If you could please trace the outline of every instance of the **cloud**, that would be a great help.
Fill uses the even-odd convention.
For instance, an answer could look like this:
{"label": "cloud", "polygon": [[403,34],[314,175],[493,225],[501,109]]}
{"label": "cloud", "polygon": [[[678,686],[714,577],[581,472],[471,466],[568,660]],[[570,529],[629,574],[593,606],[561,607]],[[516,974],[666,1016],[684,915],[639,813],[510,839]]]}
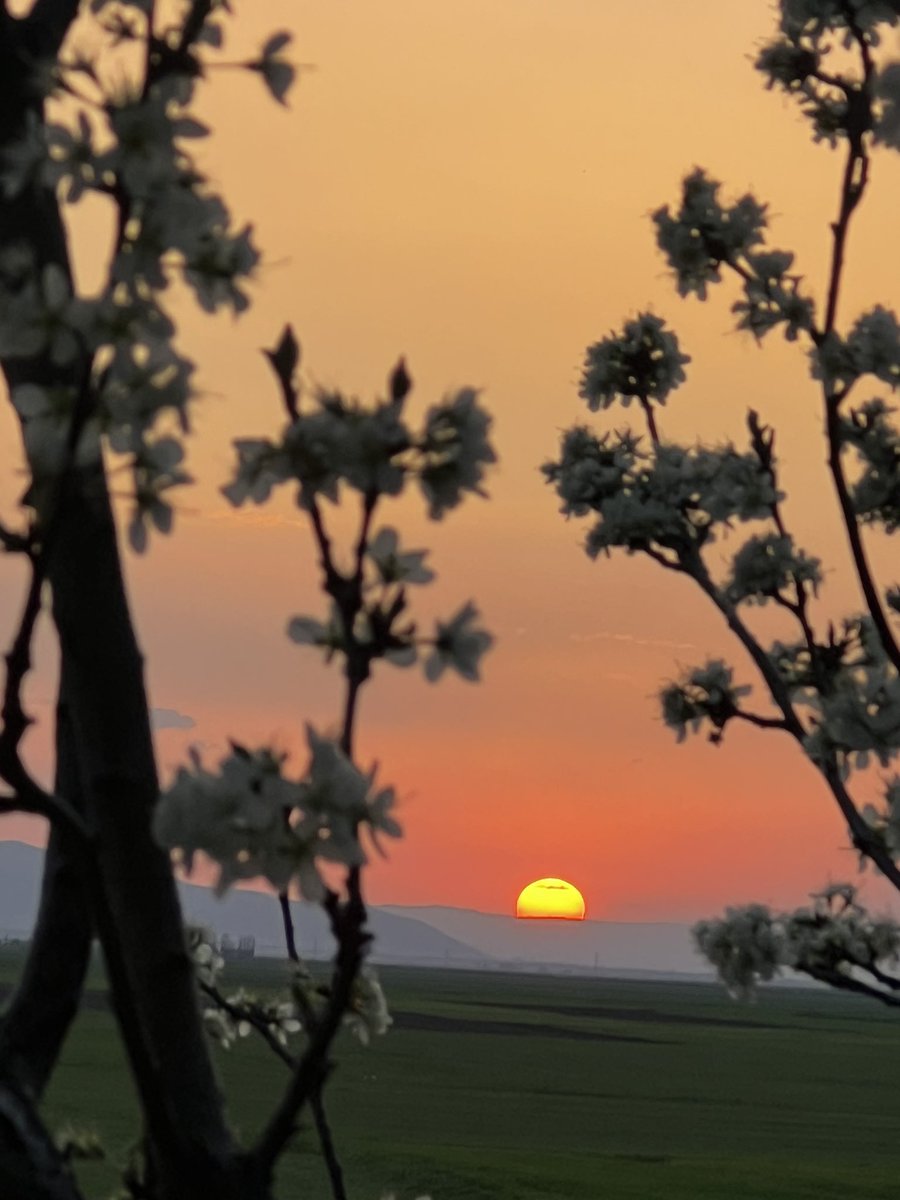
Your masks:
{"label": "cloud", "polygon": [[644,638],[625,633],[618,633],[602,631],[585,634],[573,633],[569,635],[570,640],[577,642],[590,642],[600,640],[608,640],[627,643],[636,645],[660,647],[672,649],[697,649],[694,643],[652,638]]}
{"label": "cloud", "polygon": [[151,708],[150,713],[152,727],[157,730],[170,729],[188,730],[194,728],[196,723],[192,717],[169,708]]}

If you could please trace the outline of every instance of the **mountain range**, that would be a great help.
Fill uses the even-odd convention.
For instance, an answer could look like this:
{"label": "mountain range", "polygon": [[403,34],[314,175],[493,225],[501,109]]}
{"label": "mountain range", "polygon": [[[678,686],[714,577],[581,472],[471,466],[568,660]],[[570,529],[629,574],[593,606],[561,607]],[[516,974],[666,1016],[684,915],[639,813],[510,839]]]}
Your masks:
{"label": "mountain range", "polygon": [[[576,969],[608,974],[672,975],[677,974],[709,975],[709,970],[692,947],[687,924],[517,920],[513,917],[450,907],[385,905],[370,908],[370,924],[375,937],[372,957],[375,961],[502,969]],[[186,920],[209,927],[219,936],[255,938],[257,954],[278,954],[283,946],[281,915],[271,894],[244,888],[233,889],[220,899],[211,889],[183,882],[178,884]],[[0,842],[0,936],[27,937],[32,930],[39,898],[43,851],[21,842]],[[325,916],[316,905],[295,901],[291,906],[299,949],[310,959],[329,957],[332,945]]]}

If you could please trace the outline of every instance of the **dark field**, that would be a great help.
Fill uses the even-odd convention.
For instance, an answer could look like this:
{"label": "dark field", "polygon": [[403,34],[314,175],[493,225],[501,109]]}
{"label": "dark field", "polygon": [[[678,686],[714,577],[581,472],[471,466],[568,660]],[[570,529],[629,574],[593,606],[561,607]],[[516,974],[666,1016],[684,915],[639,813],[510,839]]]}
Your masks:
{"label": "dark field", "polygon": [[[900,1019],[864,1000],[814,990],[768,990],[754,1006],[737,1006],[714,986],[398,969],[382,970],[396,1028],[366,1049],[344,1036],[327,1098],[353,1200],[377,1200],[387,1190],[406,1200],[427,1192],[437,1200],[550,1200],[566,1197],[619,1200],[813,1200],[863,1200],[897,1195],[900,1166],[898,1070],[900,1066]],[[54,1128],[69,1120],[99,1131],[114,1162],[122,1160],[137,1127],[133,1102],[110,1018],[96,992],[69,1043],[45,1112]],[[250,1039],[218,1057],[235,1124],[249,1134],[280,1089],[284,1068]],[[305,1129],[284,1161],[280,1193],[284,1200],[324,1200],[329,1194],[313,1134]],[[234,982],[265,988],[276,981],[280,967],[264,961],[230,972]],[[92,1200],[108,1196],[116,1181],[110,1166],[91,1165],[82,1174]]]}

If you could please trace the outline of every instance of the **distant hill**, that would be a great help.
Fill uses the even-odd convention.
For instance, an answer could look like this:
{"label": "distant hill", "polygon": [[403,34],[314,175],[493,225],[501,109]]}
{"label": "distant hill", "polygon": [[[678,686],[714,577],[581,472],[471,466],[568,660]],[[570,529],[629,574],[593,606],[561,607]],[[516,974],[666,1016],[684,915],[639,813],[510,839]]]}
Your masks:
{"label": "distant hill", "polygon": [[[439,906],[408,907],[387,905],[370,909],[370,923],[375,936],[374,961],[457,966],[504,966],[508,968],[573,967],[613,974],[711,974],[692,947],[687,924],[544,921],[519,921],[512,917]],[[279,953],[283,947],[280,913],[272,895],[246,889],[233,889],[219,900],[209,888],[188,884],[178,884],[186,919],[235,938],[248,935],[255,937],[258,953]],[[16,841],[0,842],[0,935],[27,937],[33,926],[38,904],[43,851]],[[292,903],[297,940],[302,953],[312,959],[330,956],[332,944],[325,916],[316,905]]]}
{"label": "distant hill", "polygon": [[[258,953],[276,953],[284,947],[280,910],[271,894],[236,888],[220,899],[208,888],[182,883],[178,886],[186,919],[237,939],[248,934],[256,939]],[[369,921],[376,938],[372,956],[375,961],[399,963],[408,962],[466,965],[483,961],[488,955],[413,917],[372,908]],[[0,936],[29,937],[36,917],[44,851],[22,842],[0,841]],[[307,958],[331,956],[332,943],[324,914],[318,906],[304,903],[291,903],[298,946]]]}
{"label": "distant hill", "polygon": [[[280,911],[272,895],[245,889],[233,889],[219,899],[211,889],[180,883],[179,888],[185,917],[193,923],[204,925],[233,937],[248,935],[256,937],[258,952],[280,952],[284,945]],[[372,908],[369,913],[371,928],[375,935],[372,957],[375,961],[398,963],[408,962],[461,964],[491,957],[414,917]],[[291,906],[298,948],[303,955],[311,959],[330,956],[333,946],[325,915],[318,905],[293,902]]]}
{"label": "distant hill", "polygon": [[536,963],[578,966],[612,972],[671,973],[710,974],[709,967],[693,948],[689,925],[673,923],[625,923],[596,921],[518,920],[513,917],[440,906],[384,906],[381,911],[416,919],[468,944],[482,953],[508,963]]}

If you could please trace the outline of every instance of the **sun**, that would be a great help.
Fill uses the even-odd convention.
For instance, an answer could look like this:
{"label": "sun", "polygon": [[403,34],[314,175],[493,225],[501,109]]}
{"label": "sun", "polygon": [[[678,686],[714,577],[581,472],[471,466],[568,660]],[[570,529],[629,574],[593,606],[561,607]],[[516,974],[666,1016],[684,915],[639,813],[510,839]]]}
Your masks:
{"label": "sun", "polygon": [[585,920],[585,901],[579,890],[566,881],[556,878],[544,878],[530,884],[521,891],[516,904],[516,917],[530,919]]}

